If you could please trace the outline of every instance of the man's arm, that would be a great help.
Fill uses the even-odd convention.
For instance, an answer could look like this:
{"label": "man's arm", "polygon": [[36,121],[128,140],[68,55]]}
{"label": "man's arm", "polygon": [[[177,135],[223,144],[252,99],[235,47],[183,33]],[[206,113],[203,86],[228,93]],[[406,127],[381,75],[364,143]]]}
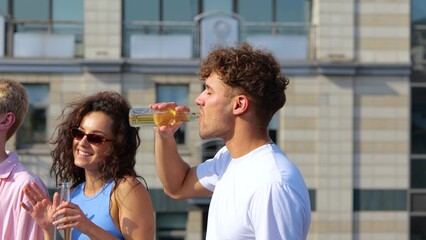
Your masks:
{"label": "man's arm", "polygon": [[165,193],[171,197],[177,199],[184,199],[194,197],[210,196],[212,193],[201,185],[197,178],[196,167],[191,167],[182,159],[177,150],[177,146],[173,135],[179,126],[161,126],[155,128],[155,155],[157,172],[164,188]]}
{"label": "man's arm", "polygon": [[[196,171],[196,167],[190,167],[181,157],[178,152],[174,135],[182,123],[178,123],[174,125],[168,125],[155,127],[155,155],[157,172],[166,194],[175,199],[182,199],[194,197],[210,196],[213,193],[204,188],[198,180]],[[164,103],[151,104],[149,108],[156,110],[174,109],[179,112],[188,112],[189,108],[182,106],[177,106],[177,104],[172,102],[168,102]]]}

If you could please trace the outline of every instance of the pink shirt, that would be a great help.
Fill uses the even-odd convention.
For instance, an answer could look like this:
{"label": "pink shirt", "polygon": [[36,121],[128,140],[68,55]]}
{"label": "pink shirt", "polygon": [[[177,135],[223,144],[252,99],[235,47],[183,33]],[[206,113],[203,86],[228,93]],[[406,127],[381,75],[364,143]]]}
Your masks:
{"label": "pink shirt", "polygon": [[9,157],[0,164],[0,239],[5,240],[22,240],[43,239],[43,233],[42,228],[37,225],[29,214],[20,205],[21,201],[28,202],[22,190],[26,183],[35,182],[48,194],[46,187],[40,179],[26,168],[19,160],[17,154],[13,152],[8,152]]}

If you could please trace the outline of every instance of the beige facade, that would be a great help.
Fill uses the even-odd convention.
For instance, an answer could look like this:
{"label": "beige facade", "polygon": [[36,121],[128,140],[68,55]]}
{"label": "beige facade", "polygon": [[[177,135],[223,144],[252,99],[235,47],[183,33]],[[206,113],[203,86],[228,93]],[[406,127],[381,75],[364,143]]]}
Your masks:
{"label": "beige facade", "polygon": [[410,97],[409,79],[405,77],[363,76],[319,76],[306,78],[295,76],[288,92],[288,101],[281,113],[280,138],[280,145],[286,152],[290,159],[297,163],[303,174],[309,188],[316,189],[316,211],[313,211],[313,218],[310,239],[353,239],[354,235],[362,239],[408,239],[408,212],[361,212],[353,212],[353,189],[407,189],[409,185],[409,101]]}

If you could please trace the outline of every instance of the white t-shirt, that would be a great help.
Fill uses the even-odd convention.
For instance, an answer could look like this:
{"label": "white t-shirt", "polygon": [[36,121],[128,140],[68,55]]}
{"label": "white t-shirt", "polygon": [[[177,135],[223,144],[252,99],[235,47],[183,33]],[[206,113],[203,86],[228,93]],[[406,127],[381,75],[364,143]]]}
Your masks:
{"label": "white t-shirt", "polygon": [[226,147],[219,150],[215,157],[197,166],[197,173],[199,180],[203,186],[213,192],[209,210],[206,239],[257,239],[262,240],[271,239],[275,240],[282,239],[293,240],[306,239],[311,220],[311,215],[309,195],[302,176],[296,166],[288,160],[282,151],[274,144],[266,144],[239,158],[232,159]]}

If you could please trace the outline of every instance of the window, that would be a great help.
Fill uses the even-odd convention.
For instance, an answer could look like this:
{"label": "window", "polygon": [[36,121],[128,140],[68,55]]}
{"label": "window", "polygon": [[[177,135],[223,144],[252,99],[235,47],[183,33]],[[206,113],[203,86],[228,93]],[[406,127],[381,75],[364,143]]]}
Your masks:
{"label": "window", "polygon": [[192,21],[195,16],[198,15],[198,1],[196,0],[182,0],[178,1],[170,0],[159,0],[162,1],[162,2],[163,7],[162,12],[162,20],[165,21]]}
{"label": "window", "polygon": [[311,211],[316,211],[316,189],[308,189],[310,201],[311,209]]}
{"label": "window", "polygon": [[310,22],[310,16],[311,0],[300,0],[296,1],[292,0],[276,0],[276,7],[274,13],[276,17],[275,17],[274,21],[281,22]]}
{"label": "window", "polygon": [[410,222],[410,239],[426,239],[426,231],[424,230],[426,225],[426,216],[425,218],[426,206],[425,202],[426,198],[426,181],[424,176],[426,165],[426,160],[425,156],[426,152],[426,102],[426,88],[424,85],[424,71],[415,71],[412,75],[412,81],[419,85],[412,88],[411,95],[411,145],[410,188],[413,189],[410,195],[410,211],[411,215]]}
{"label": "window", "polygon": [[29,103],[29,108],[25,119],[22,125],[19,129],[17,133],[17,149],[29,148],[33,146],[33,145],[45,143],[47,139],[47,110],[48,106],[49,86],[46,84],[23,84],[28,93]]}
{"label": "window", "polygon": [[411,168],[410,166],[411,172],[411,188],[416,189],[426,189],[426,180],[425,175],[426,163],[426,159],[422,158],[416,159],[418,158],[412,158],[411,161]]}
{"label": "window", "polygon": [[[15,20],[46,21],[50,20],[57,21],[67,20],[68,21],[83,21],[83,0],[75,0],[71,1],[63,0],[22,0],[18,1],[13,1],[13,17]],[[44,32],[48,30],[47,22],[44,24],[26,22],[18,24],[17,27],[18,31],[40,31]],[[56,25],[54,29],[60,31],[64,28],[71,27],[76,28],[76,26],[67,25],[61,24],[63,25]],[[78,26],[78,30],[82,32],[82,27]]]}
{"label": "window", "polygon": [[413,65],[412,82],[425,82],[424,60],[426,57],[426,1],[422,0],[411,0],[411,52],[413,61]]}
{"label": "window", "polygon": [[426,193],[412,193],[411,196],[411,211],[414,212],[426,212]]}
{"label": "window", "polygon": [[191,21],[198,13],[198,0],[183,0],[179,1],[167,0],[124,0],[124,17],[125,21],[137,20],[148,21]]}
{"label": "window", "polygon": [[186,228],[188,220],[188,216],[187,212],[190,207],[187,201],[177,201],[173,199],[166,195],[162,189],[153,189],[149,188],[149,193],[151,197],[153,205],[156,215],[156,240],[181,240],[185,239],[186,233]]}
{"label": "window", "polygon": [[422,217],[418,216],[420,217],[411,217],[410,226],[410,239],[413,240],[422,240],[426,239],[426,217]]}
{"label": "window", "polygon": [[[13,39],[13,42],[7,42],[7,54],[11,56],[16,53],[18,57],[50,57],[51,55],[71,58],[75,56],[78,57],[83,57],[82,47],[83,39],[83,20],[84,16],[83,5],[83,0],[75,0],[71,1],[65,0],[6,0],[0,0],[0,14],[4,14],[8,16],[6,24],[8,28],[13,28],[13,36],[7,36],[6,39]],[[44,48],[52,47],[51,48],[59,46],[60,51],[56,50],[53,54]],[[48,41],[50,46],[44,46]],[[59,39],[57,34],[61,34]],[[5,6],[4,10],[1,6]]]}
{"label": "window", "polygon": [[211,139],[206,139],[202,140],[202,162],[203,162],[209,159],[212,159],[221,148],[225,145],[223,140],[219,138],[213,138]]}
{"label": "window", "polygon": [[7,1],[9,0],[0,0],[0,15],[6,16],[7,14],[8,6]]}
{"label": "window", "polygon": [[311,0],[300,0],[296,1],[292,0],[269,0],[265,1],[249,0],[239,0],[237,6],[237,10],[238,14],[242,16],[245,21],[260,22],[310,22],[310,10]]}
{"label": "window", "polygon": [[[306,48],[309,34],[310,34],[311,0],[267,0],[263,1],[253,0],[217,0],[213,1],[199,0],[184,0],[180,1],[164,0],[124,0],[124,41],[123,54],[132,58],[149,58],[145,55],[155,53],[154,49],[163,49],[169,45],[179,44],[186,47],[185,51],[190,52],[191,57],[199,57],[203,42],[203,29],[211,27],[212,23],[200,27],[194,18],[200,14],[213,11],[239,15],[243,21],[237,23],[238,28],[225,35],[231,36],[238,35],[238,40],[226,39],[233,44],[237,41],[246,41],[256,45],[263,43],[268,46],[279,45],[284,41],[298,42],[299,47]],[[223,21],[219,21],[222,25],[218,24],[220,30],[224,31],[228,29]],[[170,54],[177,48],[172,48],[162,53],[173,55],[178,53]],[[148,57],[153,58],[163,58],[161,54],[156,53],[157,55]],[[306,58],[306,49],[299,54]],[[173,44],[164,43],[168,38]],[[265,43],[264,36],[269,38]],[[288,53],[289,50],[280,50]],[[289,46],[290,50],[295,47]],[[284,34],[288,38],[283,38]],[[300,52],[296,48],[295,52]],[[147,45],[151,45],[149,49]]]}
{"label": "window", "polygon": [[310,40],[310,34],[313,30],[310,23],[311,9],[311,0],[268,0],[264,1],[248,0],[241,0],[236,3],[236,13],[242,17],[243,32],[244,40],[256,47],[266,48],[272,51],[278,59],[305,60],[309,59],[309,55],[308,48]]}
{"label": "window", "polygon": [[426,183],[424,171],[426,167],[426,160],[425,156],[426,152],[426,91],[426,72],[424,66],[424,59],[426,59],[426,32],[425,28],[426,24],[426,1],[422,0],[411,0],[411,50],[413,62],[413,70],[411,76],[412,87],[411,92],[411,175],[410,183],[412,191],[410,195],[410,239],[426,239],[426,203]]}
{"label": "window", "polygon": [[171,45],[175,45],[177,42],[186,46],[192,44],[193,30],[193,18],[199,14],[199,4],[197,0],[183,0],[179,1],[167,0],[124,0],[123,13],[124,22],[123,27],[124,37],[123,52],[125,56],[130,56],[133,58],[140,58],[141,56],[133,56],[142,51],[142,58],[146,58],[147,51],[156,56],[148,56],[148,58],[162,58],[162,54],[157,53],[163,51],[164,56],[175,56],[181,54],[178,49],[173,46],[166,50],[163,50]]}
{"label": "window", "polygon": [[243,1],[239,1],[238,4],[237,10],[238,14],[242,16],[243,17],[245,21],[258,22],[271,22],[273,21],[272,17],[273,17],[272,1],[271,0],[267,1],[249,0],[245,0]]}
{"label": "window", "polygon": [[411,0],[411,21],[413,24],[419,22],[421,22],[426,23],[426,2],[423,0]]}
{"label": "window", "polygon": [[185,232],[187,220],[187,213],[157,213],[156,217],[157,235],[157,240],[185,240]]}
{"label": "window", "polygon": [[412,113],[411,120],[411,150],[412,154],[426,154],[426,88],[412,88],[412,108],[411,115]]}
{"label": "window", "polygon": [[233,5],[232,0],[217,0],[213,1],[209,0],[203,0],[203,12],[214,10],[219,10],[230,13],[233,12]]}
{"label": "window", "polygon": [[[161,84],[157,85],[156,90],[157,102],[175,102],[179,105],[183,105],[187,106],[188,104],[188,97],[189,89],[188,85],[184,84]],[[184,144],[185,142],[185,134],[186,124],[183,124],[175,134],[175,138],[177,143],[180,144]]]}
{"label": "window", "polygon": [[125,0],[124,3],[123,10],[124,8],[124,16],[123,16],[125,21],[139,20],[152,21],[156,21],[160,20],[160,9],[159,1],[157,0]]}
{"label": "window", "polygon": [[22,19],[41,20],[41,21],[50,19],[49,18],[49,1],[47,0],[22,0],[18,1],[13,1],[13,11],[14,9],[13,15],[15,19]]}
{"label": "window", "polygon": [[[52,17],[54,21],[83,21],[84,17],[83,4],[83,0],[75,0],[71,1],[65,0],[54,0],[52,8],[53,10]],[[82,35],[82,30],[81,26],[77,25],[55,24],[54,27],[54,32],[76,32],[80,33],[79,37]]]}
{"label": "window", "polygon": [[269,135],[271,139],[274,143],[278,143],[277,140],[278,140],[277,136],[278,132],[279,120],[279,113],[277,112],[272,118],[269,124]]}
{"label": "window", "polygon": [[354,197],[354,211],[407,211],[407,190],[392,190],[370,189],[355,189],[353,197]]}

